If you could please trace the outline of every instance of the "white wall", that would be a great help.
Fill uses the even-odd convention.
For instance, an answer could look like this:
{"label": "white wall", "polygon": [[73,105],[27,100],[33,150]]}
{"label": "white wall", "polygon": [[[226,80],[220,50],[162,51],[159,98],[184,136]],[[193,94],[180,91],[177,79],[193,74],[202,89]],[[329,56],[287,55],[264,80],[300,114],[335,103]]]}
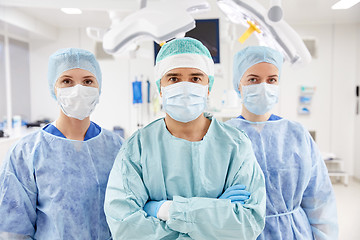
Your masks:
{"label": "white wall", "polygon": [[[345,170],[352,175],[354,174],[355,143],[359,143],[359,138],[355,140],[355,92],[356,73],[359,67],[359,60],[357,60],[357,50],[360,46],[357,36],[359,35],[359,26],[355,24],[346,25],[315,24],[311,25],[291,25],[299,34],[302,38],[315,38],[317,41],[317,55],[308,66],[302,67],[293,67],[286,63],[284,64],[280,83],[280,98],[278,106],[274,109],[274,113],[278,114],[286,118],[302,123],[307,129],[316,131],[316,141],[319,147],[322,152],[330,152],[343,159],[345,163]],[[299,115],[297,111],[298,107],[299,91],[301,85],[310,86],[315,86],[316,90],[311,107],[312,113],[309,115]],[[252,35],[243,45],[236,43],[228,45],[230,50],[222,59],[227,58],[229,63],[232,64],[232,58],[234,53],[243,48],[249,45],[257,45],[257,39]],[[241,36],[246,28],[237,26],[233,30],[237,36]],[[228,84],[225,86],[231,86],[232,74],[229,74]],[[224,65],[223,69],[232,69]],[[358,158],[360,160],[360,152],[357,152]],[[237,39],[233,36],[228,36],[235,39]],[[360,133],[360,128],[357,123],[359,129],[358,133]]]}
{"label": "white wall", "polygon": [[[293,26],[300,36],[311,36],[316,38],[318,43],[318,58],[312,60],[311,64],[301,68],[293,67],[288,64],[284,64],[282,75],[280,81],[280,100],[279,107],[281,115],[289,119],[301,122],[307,129],[316,131],[316,140],[319,146],[322,151],[330,151],[330,118],[331,108],[330,104],[331,96],[331,58],[332,46],[331,35],[332,27],[329,25],[319,25],[317,26]],[[315,86],[316,88],[312,104],[312,113],[307,116],[298,115],[298,104],[300,89],[301,85]]]}
{"label": "white wall", "polygon": [[[281,78],[281,90],[280,101],[274,113],[301,123],[310,130],[316,130],[316,140],[322,152],[332,152],[344,159],[346,169],[350,174],[354,174],[354,159],[356,155],[359,160],[360,153],[355,146],[355,142],[359,143],[359,138],[353,131],[360,128],[355,122],[355,88],[357,69],[360,50],[354,52],[354,49],[359,49],[359,26],[355,24],[349,25],[294,25],[294,29],[303,37],[313,37],[317,39],[318,47],[318,57],[309,65],[303,68],[294,68],[285,63]],[[103,88],[100,103],[92,115],[92,119],[103,127],[111,129],[115,124],[125,128],[127,137],[137,129],[137,123],[146,124],[156,117],[148,115],[147,104],[138,107],[132,106],[132,92],[131,83],[135,77],[143,76],[145,81],[148,77],[153,84],[153,46],[151,42],[146,42],[141,45],[136,58],[132,58],[127,55],[117,57],[113,60],[99,60],[103,73]],[[50,42],[41,42],[37,40],[30,43],[31,75],[31,106],[32,120],[48,117],[52,119],[56,118],[59,110],[55,101],[51,99],[48,89],[46,74],[48,56],[59,48],[70,47],[79,47],[95,52],[95,43],[86,36],[83,29],[61,29],[58,34],[58,40]],[[243,46],[233,41],[247,29],[240,26],[233,26],[226,21],[221,13],[217,11],[210,14],[203,14],[199,18],[213,18],[220,17],[221,63],[216,65],[215,83],[210,98],[210,102],[214,107],[219,108],[224,90],[232,88],[232,64],[233,54],[247,45],[257,44],[256,38],[252,35]],[[299,90],[300,85],[316,86],[316,91],[313,99],[311,116],[302,116],[297,114]],[[138,111],[142,112],[143,119],[139,121]],[[146,85],[142,85],[144,94]],[[360,121],[357,116],[357,123]]]}
{"label": "white wall", "polygon": [[[358,57],[360,45],[359,40],[359,25],[355,24],[339,25],[322,24],[312,25],[291,25],[299,34],[302,38],[315,38],[317,41],[317,55],[308,66],[302,67],[294,67],[284,63],[280,84],[280,98],[278,106],[274,109],[274,113],[278,114],[286,118],[302,123],[307,129],[316,131],[316,141],[319,147],[322,152],[330,152],[343,159],[345,163],[345,170],[352,175],[354,174],[354,163],[355,155],[354,151],[356,151],[358,162],[360,159],[360,153],[357,147],[360,141],[360,137],[355,135],[355,126],[359,130],[356,132],[360,135],[359,116],[355,124],[355,84],[357,80],[360,84],[359,75],[359,66],[360,62]],[[299,91],[301,85],[310,86],[315,86],[316,90],[311,107],[312,113],[309,115],[299,115],[297,111],[298,107]],[[244,45],[236,43],[228,45],[229,49],[227,56],[222,56],[222,59],[227,58],[229,63],[232,64],[232,58],[234,53],[243,48],[249,45],[257,45],[257,41],[255,37],[251,36]],[[233,30],[238,37],[246,30],[242,27],[235,27]],[[232,74],[229,74],[228,83],[226,86],[231,86]],[[357,171],[360,175],[360,162]],[[223,66],[224,69],[232,69],[227,66]],[[237,37],[229,36],[235,39]]]}
{"label": "white wall", "polygon": [[[6,83],[5,68],[5,64],[0,64],[0,108],[0,122],[2,122],[4,117],[6,118],[7,113],[6,92]],[[1,34],[0,36],[0,62],[5,62],[4,39],[4,38]]]}
{"label": "white wall", "polygon": [[30,41],[30,68],[31,90],[31,121],[49,118],[54,121],[59,112],[56,101],[51,96],[49,90],[47,78],[48,57],[59,48],[72,47],[80,47],[78,29],[73,29],[69,30],[63,30],[58,32],[58,37],[56,41],[34,40]]}
{"label": "white wall", "polygon": [[[138,127],[138,123],[141,125],[145,125],[156,118],[163,115],[162,113],[154,115],[151,110],[153,106],[149,106],[145,103],[140,106],[132,104],[132,87],[131,83],[135,78],[143,76],[143,80],[149,79],[152,85],[152,94],[156,94],[156,90],[153,78],[154,55],[153,44],[152,40],[140,44],[140,49],[134,54],[125,54],[116,57],[112,60],[99,60],[103,75],[103,87],[100,102],[92,115],[91,119],[99,124],[103,127],[110,129],[116,125],[123,127],[127,136],[131,135]],[[57,33],[58,37],[56,41],[46,41],[34,40],[30,42],[31,82],[32,80],[31,94],[32,98],[31,103],[31,119],[36,120],[47,118],[54,120],[57,118],[59,110],[55,101],[50,96],[47,83],[47,66],[48,56],[60,48],[73,47],[83,48],[95,52],[95,43],[86,36],[84,29],[61,29]],[[210,101],[219,108],[220,106],[223,89],[227,89],[232,88],[232,84],[228,80],[231,73],[231,63],[228,57],[230,49],[223,44],[220,51],[222,64],[217,64],[216,67],[214,89],[211,94]],[[220,21],[220,30],[223,43],[230,42],[227,34],[229,23]],[[213,12],[198,15],[199,18],[211,18],[224,17],[215,5]],[[143,99],[145,102],[146,92],[146,85],[143,81]]]}
{"label": "white wall", "polygon": [[[357,114],[355,118],[354,145],[354,167],[355,177],[360,180],[360,112],[358,116]],[[356,64],[357,62],[356,69],[356,85],[360,86],[360,44],[358,44],[356,49],[357,55],[357,59]],[[356,36],[356,42],[359,43],[360,41],[360,24],[357,25]]]}
{"label": "white wall", "polygon": [[[294,26],[295,30],[303,37],[311,36],[316,38],[318,42],[318,57],[311,62],[313,63],[302,69],[295,69],[285,65],[281,82],[281,97],[280,104],[281,114],[290,119],[300,122],[310,130],[316,130],[316,140],[322,152],[332,152],[345,161],[345,170],[351,174],[354,174],[354,151],[355,101],[355,89],[357,54],[355,50],[358,46],[358,41],[356,41],[357,27],[354,23],[353,25],[318,25]],[[297,114],[297,108],[300,85],[307,85],[316,87],[312,105],[312,113],[308,116],[302,116]]]}
{"label": "white wall", "polygon": [[29,119],[31,114],[30,105],[30,94],[29,87],[30,89],[29,62],[29,43],[10,38],[9,41],[10,63],[11,89],[11,96],[12,112],[13,116],[19,115],[25,120]]}
{"label": "white wall", "polygon": [[[54,121],[58,116],[60,110],[55,100],[51,97],[48,86],[47,74],[48,62],[48,57],[57,50],[61,48],[74,47],[82,48],[94,52],[95,43],[86,36],[83,29],[60,29],[59,34],[58,41],[32,41],[30,45],[31,59],[31,77],[32,83],[31,88],[32,102],[31,100],[32,120],[37,120],[47,118]],[[93,114],[94,121],[97,121],[101,125],[105,124],[108,128],[114,125],[121,125],[121,121],[114,120],[119,118],[120,111],[118,111],[121,105],[126,108],[129,104],[122,99],[128,95],[121,84],[121,80],[128,78],[128,64],[126,59],[119,60],[107,60],[99,61],[103,74],[103,83],[102,94],[100,98],[100,102]],[[129,110],[125,109],[126,113]]]}
{"label": "white wall", "polygon": [[354,152],[355,142],[353,141],[354,137],[355,115],[355,98],[356,75],[358,63],[356,62],[357,58],[357,52],[356,50],[359,45],[357,38],[357,25],[337,25],[334,30],[334,52],[332,69],[333,75],[333,86],[331,95],[333,100],[332,105],[332,123],[331,150],[346,161],[346,169],[352,176],[354,173]]}
{"label": "white wall", "polygon": [[[152,82],[153,70],[153,56],[152,41],[141,44],[140,50],[136,54],[136,58],[132,57],[127,54],[117,56],[113,59],[99,59],[99,63],[102,70],[102,93],[100,97],[100,102],[92,114],[91,119],[103,127],[111,130],[115,126],[119,126],[125,129],[126,136],[132,134],[137,128],[137,110],[132,104],[132,87],[131,82],[137,77],[143,76],[145,81],[148,77]],[[58,33],[59,38],[55,41],[43,41],[35,40],[30,42],[30,57],[31,69],[30,73],[31,79],[31,118],[33,121],[46,118],[53,120],[57,118],[60,110],[56,102],[51,96],[48,88],[47,75],[48,57],[57,50],[61,48],[76,47],[85,49],[95,53],[95,42],[86,36],[84,29],[60,29]],[[149,122],[152,118],[143,115],[143,125]],[[144,108],[147,106],[139,106]],[[145,95],[145,88],[143,92]]]}

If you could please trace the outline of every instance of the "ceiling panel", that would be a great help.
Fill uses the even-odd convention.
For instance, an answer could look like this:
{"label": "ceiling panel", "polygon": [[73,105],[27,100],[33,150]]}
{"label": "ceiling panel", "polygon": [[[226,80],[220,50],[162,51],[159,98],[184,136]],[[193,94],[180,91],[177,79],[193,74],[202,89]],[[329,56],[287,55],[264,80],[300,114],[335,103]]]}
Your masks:
{"label": "ceiling panel", "polygon": [[[106,8],[113,9],[114,6],[128,14],[137,9],[141,1],[127,0],[101,0],[103,1],[68,0],[58,1],[57,3],[47,0],[0,0],[0,4],[17,6],[19,10],[35,18],[57,27],[69,28],[74,27],[86,27],[90,26],[99,27],[110,27],[110,20]],[[331,7],[337,0],[283,0],[282,4],[284,12],[284,19],[291,24],[320,24],[343,23],[360,23],[360,3],[347,10],[332,10]],[[57,8],[60,6],[82,6],[83,10],[83,14],[79,15],[68,15],[62,12]],[[265,7],[268,7],[270,0],[256,0]],[[148,4],[161,1],[159,0],[149,0]],[[209,0],[214,7],[216,0]],[[98,6],[100,1],[102,5],[95,10],[94,7]],[[29,2],[32,3],[30,8]]]}

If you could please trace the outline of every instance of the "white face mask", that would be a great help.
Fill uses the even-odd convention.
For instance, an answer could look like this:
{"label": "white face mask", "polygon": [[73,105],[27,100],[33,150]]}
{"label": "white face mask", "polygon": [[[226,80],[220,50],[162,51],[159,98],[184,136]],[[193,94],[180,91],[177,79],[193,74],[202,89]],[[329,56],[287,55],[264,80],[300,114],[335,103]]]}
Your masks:
{"label": "white face mask", "polygon": [[99,90],[98,88],[82,86],[83,85],[79,84],[73,87],[61,88],[57,88],[57,100],[64,114],[70,117],[82,120],[90,115],[95,108],[96,105],[99,101]]}
{"label": "white face mask", "polygon": [[252,113],[258,115],[262,115],[266,113],[272,109],[278,101],[278,85],[271,84],[265,83],[249,85],[242,87],[242,97],[243,103],[248,110]]}
{"label": "white face mask", "polygon": [[186,123],[196,119],[203,113],[206,107],[208,91],[208,85],[203,85],[195,83],[185,82],[181,82],[170,85],[166,87],[162,87],[161,90],[163,98],[163,106],[166,113],[172,118],[177,121]]}

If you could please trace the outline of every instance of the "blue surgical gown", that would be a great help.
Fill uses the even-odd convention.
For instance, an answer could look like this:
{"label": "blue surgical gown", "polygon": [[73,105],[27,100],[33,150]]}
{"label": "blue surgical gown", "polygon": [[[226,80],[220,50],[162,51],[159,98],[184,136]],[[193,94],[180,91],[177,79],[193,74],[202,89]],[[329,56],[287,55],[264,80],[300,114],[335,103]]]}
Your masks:
{"label": "blue surgical gown", "polygon": [[264,231],[257,239],[284,239],[288,240],[295,239],[305,239],[330,240],[338,238],[338,229],[336,204],[333,189],[328,174],[328,172],[317,146],[306,129],[298,123],[284,119],[278,118],[273,116],[270,121],[258,123],[250,122],[246,120],[239,118],[228,120],[227,124],[234,126],[246,132],[250,139],[255,152],[256,157],[264,173],[266,186],[267,196],[266,223]]}
{"label": "blue surgical gown", "polygon": [[[86,132],[84,137],[84,141],[86,141],[100,134],[102,128],[95,123],[91,121],[89,126]],[[53,124],[49,124],[43,128],[43,130],[54,135],[59,137],[66,138],[63,134],[63,133],[58,130]]]}
{"label": "blue surgical gown", "polygon": [[105,217],[103,207],[106,187],[110,171],[116,156],[122,144],[121,137],[102,128],[98,135],[86,141],[71,140],[51,134],[43,129],[23,138],[14,146],[5,159],[0,172],[0,233],[8,232],[41,240],[74,239],[110,239],[111,235]]}
{"label": "blue surgical gown", "polygon": [[[114,239],[207,239],[219,239],[223,240],[234,239],[255,239],[263,229],[266,205],[265,186],[263,174],[257,162],[249,139],[243,132],[212,119],[210,126],[202,141],[192,142],[175,137],[167,130],[164,119],[159,119],[138,131],[125,142],[116,159],[110,174],[105,200],[105,211],[108,223]],[[170,219],[166,222],[147,215],[143,208],[147,200],[165,200],[174,200],[169,210]],[[243,206],[239,203],[232,203],[227,199],[217,199],[227,188],[239,184],[245,185],[247,191],[251,192],[251,197]]]}

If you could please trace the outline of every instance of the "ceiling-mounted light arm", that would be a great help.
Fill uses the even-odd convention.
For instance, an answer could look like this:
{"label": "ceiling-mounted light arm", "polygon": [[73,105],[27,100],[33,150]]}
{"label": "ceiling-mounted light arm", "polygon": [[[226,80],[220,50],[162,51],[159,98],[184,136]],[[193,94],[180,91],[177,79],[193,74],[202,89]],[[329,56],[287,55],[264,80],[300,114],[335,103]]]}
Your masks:
{"label": "ceiling-mounted light arm", "polygon": [[187,2],[187,3],[183,1],[183,3],[187,5],[188,6],[186,10],[187,12],[191,14],[195,14],[209,11],[210,10],[210,6],[208,2],[205,0],[203,1],[196,1],[199,2],[195,4],[193,3],[192,5],[190,1]]}
{"label": "ceiling-mounted light arm", "polygon": [[112,21],[111,27],[107,30],[103,36],[103,47],[105,51],[110,54],[118,54],[128,49],[133,45],[137,44],[145,39],[150,39],[160,44],[173,38],[182,37],[189,31],[195,27],[195,21],[191,14],[209,10],[210,7],[206,0],[184,0],[180,1],[176,0],[164,0],[156,4],[151,4],[129,15],[122,19],[115,17],[111,17]]}
{"label": "ceiling-mounted light arm", "polygon": [[140,0],[140,9],[145,8],[147,5],[147,0]]}
{"label": "ceiling-mounted light arm", "polygon": [[267,14],[268,19],[273,22],[277,22],[281,21],[283,17],[283,13],[281,5],[281,0],[270,0],[270,7]]}
{"label": "ceiling-mounted light arm", "polygon": [[[234,24],[241,24],[248,27],[248,20],[257,25],[255,26],[261,31],[254,34],[258,38],[259,44],[273,48],[283,53],[285,60],[292,64],[308,64],[311,60],[311,56],[299,35],[282,19],[276,22],[269,19],[268,14],[268,10],[266,9],[260,4],[253,0],[216,0],[219,7]],[[280,1],[272,1],[273,6],[279,6]]]}
{"label": "ceiling-mounted light arm", "polygon": [[195,28],[195,20],[192,14],[208,11],[210,6],[207,0],[164,0],[147,5],[147,0],[137,0],[140,5],[140,9],[132,13],[119,10],[109,11],[109,15],[111,22],[111,26],[107,29],[91,28],[87,28],[87,33],[89,37],[98,41],[102,41],[105,52],[112,54],[117,54],[129,49],[145,39],[150,39],[160,44],[173,38],[185,37],[185,33]]}
{"label": "ceiling-mounted light arm", "polygon": [[[105,35],[109,28],[88,27],[87,27],[86,30],[87,35],[92,39],[99,42],[102,42]],[[108,12],[111,23],[111,24],[110,28],[114,26],[116,26],[121,23],[122,20],[129,14],[128,11],[116,10],[110,10]]]}
{"label": "ceiling-mounted light arm", "polygon": [[103,39],[104,34],[106,33],[107,29],[101,28],[91,27],[87,27],[86,30],[87,36],[96,41],[101,42]]}

